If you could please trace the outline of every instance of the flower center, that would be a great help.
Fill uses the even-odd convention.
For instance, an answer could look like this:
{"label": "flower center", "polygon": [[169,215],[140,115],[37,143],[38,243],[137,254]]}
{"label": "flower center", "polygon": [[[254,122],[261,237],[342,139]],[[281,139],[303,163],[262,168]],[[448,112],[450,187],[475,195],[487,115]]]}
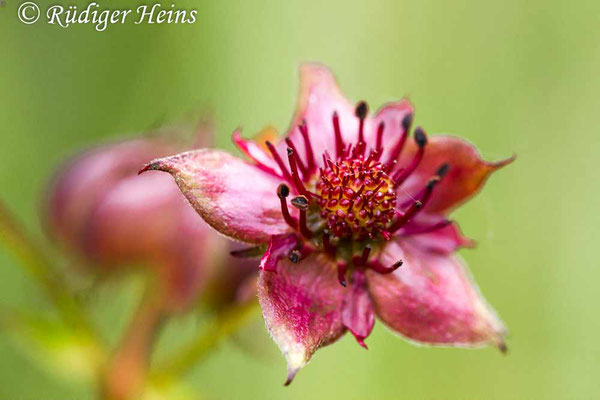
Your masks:
{"label": "flower center", "polygon": [[341,238],[353,237],[358,240],[372,239],[389,225],[395,214],[396,195],[393,189],[394,184],[391,178],[384,172],[384,165],[371,157],[365,158],[361,155],[355,158],[350,157],[336,162],[328,162],[326,168],[321,168],[320,177],[315,186],[318,195],[317,202],[320,207],[320,216],[324,219],[330,232],[335,236]]}
{"label": "flower center", "polygon": [[[274,145],[265,142],[282,174],[258,162],[267,171],[280,177],[293,186],[298,194],[288,202],[298,210],[297,218],[290,213],[287,197],[291,194],[290,187],[284,183],[278,186],[277,192],[285,221],[305,239],[288,257],[293,262],[298,262],[307,254],[313,251],[322,251],[338,261],[338,278],[343,286],[348,268],[370,268],[382,274],[390,273],[403,264],[400,260],[390,266],[383,266],[375,259],[370,258],[372,247],[378,246],[381,241],[391,239],[392,235],[403,228],[428,202],[435,186],[449,169],[448,164],[443,164],[420,191],[411,195],[411,200],[398,201],[396,191],[418,167],[424,155],[427,139],[425,132],[418,126],[414,131],[414,139],[417,149],[411,161],[405,165],[399,166],[397,162],[407,139],[412,122],[412,113],[407,113],[400,123],[398,137],[389,144],[387,160],[381,160],[384,149],[383,139],[384,123],[380,122],[377,128],[376,141],[369,148],[364,138],[364,125],[368,110],[366,103],[360,102],[354,111],[358,121],[358,133],[356,143],[344,143],[337,112],[332,115],[332,123],[335,136],[335,158],[326,152],[322,154],[323,164],[319,167],[316,162],[306,122],[297,127],[303,138],[306,158],[300,158],[295,143],[286,137],[288,164],[284,162]],[[427,230],[439,229],[437,225],[425,229]]]}

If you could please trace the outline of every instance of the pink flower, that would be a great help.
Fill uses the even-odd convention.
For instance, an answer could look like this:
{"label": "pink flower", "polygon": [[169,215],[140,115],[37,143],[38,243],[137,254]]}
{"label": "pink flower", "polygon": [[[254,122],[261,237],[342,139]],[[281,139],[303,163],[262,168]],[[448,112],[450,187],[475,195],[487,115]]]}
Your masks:
{"label": "pink flower", "polygon": [[225,305],[235,300],[236,291],[244,285],[252,285],[243,281],[252,279],[254,267],[250,260],[241,260],[228,256],[230,251],[239,247],[209,228],[196,214],[169,176],[158,173],[138,175],[139,166],[157,157],[183,150],[174,137],[164,135],[159,138],[142,138],[109,144],[89,150],[70,161],[55,177],[49,189],[45,215],[48,233],[70,251],[78,255],[81,262],[102,275],[112,274],[132,265],[142,265],[155,276],[157,285],[153,293],[167,313],[184,310],[189,306],[208,288],[216,305]]}
{"label": "pink flower", "polygon": [[181,190],[200,215],[219,232],[237,240],[267,247],[260,263],[259,298],[268,329],[286,357],[288,364],[288,384],[319,347],[333,343],[349,330],[362,347],[372,330],[376,316],[394,331],[414,341],[429,344],[472,347],[492,343],[504,349],[504,325],[483,298],[462,262],[453,254],[458,248],[473,245],[447,217],[451,210],[474,195],[493,171],[509,163],[512,159],[492,163],[483,161],[473,146],[463,140],[448,136],[429,136],[418,126],[410,138],[414,109],[407,99],[387,104],[373,115],[369,115],[367,104],[362,101],[353,107],[341,93],[331,72],[321,65],[302,66],[299,102],[285,140],[262,143],[243,139],[238,131],[233,134],[234,142],[251,161],[245,161],[221,151],[204,149],[155,160],[142,170],[162,170],[172,174]]}

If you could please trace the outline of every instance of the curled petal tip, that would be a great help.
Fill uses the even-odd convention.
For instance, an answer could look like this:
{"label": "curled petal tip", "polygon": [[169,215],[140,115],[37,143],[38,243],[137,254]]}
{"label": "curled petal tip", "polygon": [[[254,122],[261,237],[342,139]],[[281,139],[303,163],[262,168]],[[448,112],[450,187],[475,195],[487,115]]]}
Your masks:
{"label": "curled petal tip", "polygon": [[156,162],[153,162],[146,164],[143,168],[138,171],[138,175],[150,170],[154,170],[158,169],[158,163]]}
{"label": "curled petal tip", "polygon": [[490,163],[491,165],[494,169],[498,169],[503,167],[507,165],[512,163],[517,157],[516,153],[513,153],[511,156],[505,159]]}
{"label": "curled petal tip", "polygon": [[298,372],[300,368],[294,368],[288,370],[288,374],[285,383],[284,381],[284,386],[289,386],[292,382]]}
{"label": "curled petal tip", "polygon": [[357,343],[366,350],[368,350],[368,347],[364,341],[364,338],[358,337],[356,337]]}
{"label": "curled petal tip", "polygon": [[502,354],[506,355],[508,352],[508,348],[505,342],[501,339],[497,345],[498,348]]}

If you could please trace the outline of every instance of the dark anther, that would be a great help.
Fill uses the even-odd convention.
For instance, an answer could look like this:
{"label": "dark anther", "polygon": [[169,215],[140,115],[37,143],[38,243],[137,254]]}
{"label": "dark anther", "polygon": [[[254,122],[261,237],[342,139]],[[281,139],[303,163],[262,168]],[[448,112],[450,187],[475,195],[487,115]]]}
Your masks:
{"label": "dark anther", "polygon": [[289,194],[290,191],[288,186],[284,184],[280,184],[277,189],[277,195],[280,199],[281,209],[284,219],[288,225],[295,229],[297,226],[297,222],[295,218],[290,215],[287,203],[286,198]]}
{"label": "dark anther", "polygon": [[290,147],[288,147],[287,150],[287,155],[290,156],[294,154],[294,152],[292,148]]}
{"label": "dark anther", "polygon": [[291,200],[291,204],[295,207],[300,210],[306,210],[308,207],[308,200],[306,196],[300,195],[295,197]]}
{"label": "dark anther", "polygon": [[410,126],[412,123],[413,117],[412,113],[408,113],[403,119],[402,118],[401,125],[404,130],[407,130]]}
{"label": "dark anther", "polygon": [[440,181],[440,177],[439,176],[435,176],[431,178],[430,178],[426,185],[426,188],[429,189],[433,189],[434,186]]}
{"label": "dark anther", "polygon": [[289,187],[285,184],[280,184],[277,189],[277,194],[280,199],[282,199],[287,198],[290,192],[290,191]]}
{"label": "dark anther", "polygon": [[289,255],[289,260],[293,263],[297,263],[300,261],[301,255],[300,251],[296,250],[293,250]]}
{"label": "dark anther", "polygon": [[423,148],[427,143],[427,137],[424,131],[421,127],[417,127],[415,130],[414,137],[415,141],[420,148]]}
{"label": "dark anther", "polygon": [[442,178],[446,175],[450,167],[451,166],[447,163],[443,163],[438,169],[436,173],[436,175]]}
{"label": "dark anther", "polygon": [[357,105],[355,109],[355,116],[359,118],[360,119],[365,119],[367,115],[368,111],[368,104],[364,101],[360,101]]}

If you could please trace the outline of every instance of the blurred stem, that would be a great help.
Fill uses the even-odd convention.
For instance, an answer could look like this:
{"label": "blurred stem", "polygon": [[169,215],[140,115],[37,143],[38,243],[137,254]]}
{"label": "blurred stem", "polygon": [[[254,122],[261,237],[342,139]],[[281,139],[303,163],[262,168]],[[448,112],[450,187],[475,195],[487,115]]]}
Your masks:
{"label": "blurred stem", "polygon": [[173,356],[155,368],[150,377],[151,381],[157,384],[168,384],[176,377],[186,374],[200,361],[206,357],[211,351],[215,350],[218,343],[239,329],[248,321],[258,307],[258,302],[252,301],[245,304],[231,307],[225,311],[216,315],[206,328],[202,330],[199,336],[181,349]]}
{"label": "blurred stem", "polygon": [[150,356],[155,340],[160,329],[167,316],[167,313],[164,306],[165,302],[161,296],[156,296],[148,290],[136,312],[130,322],[124,337],[107,367],[103,379],[103,398],[110,400],[123,400],[139,398],[144,389],[144,385],[147,375]]}
{"label": "blurred stem", "polygon": [[72,294],[70,289],[65,285],[63,280],[57,275],[57,271],[39,248],[26,234],[24,230],[12,216],[5,206],[0,201],[0,244],[19,261],[19,265],[23,267],[36,282],[41,286],[60,314],[63,320],[78,331],[96,339],[90,324],[84,313]]}

